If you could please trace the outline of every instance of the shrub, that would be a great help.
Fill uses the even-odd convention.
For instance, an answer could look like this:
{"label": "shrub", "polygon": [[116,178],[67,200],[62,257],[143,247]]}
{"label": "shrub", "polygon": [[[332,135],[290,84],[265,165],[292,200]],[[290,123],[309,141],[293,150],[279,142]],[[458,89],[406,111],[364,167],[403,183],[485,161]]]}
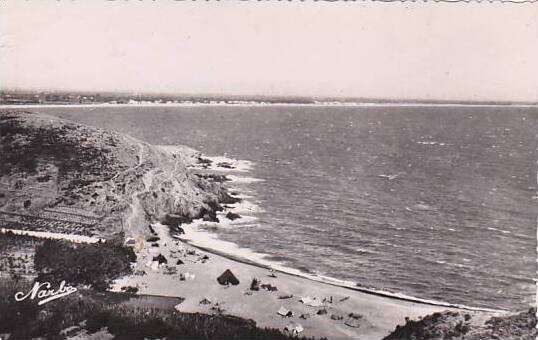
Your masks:
{"label": "shrub", "polygon": [[34,261],[39,281],[45,281],[57,283],[64,280],[70,284],[86,284],[91,285],[98,290],[106,290],[112,281],[118,277],[132,273],[130,263],[136,261],[136,256],[131,248],[116,244],[107,243],[85,244],[72,245],[66,242],[55,240],[47,240],[41,245],[37,247]]}

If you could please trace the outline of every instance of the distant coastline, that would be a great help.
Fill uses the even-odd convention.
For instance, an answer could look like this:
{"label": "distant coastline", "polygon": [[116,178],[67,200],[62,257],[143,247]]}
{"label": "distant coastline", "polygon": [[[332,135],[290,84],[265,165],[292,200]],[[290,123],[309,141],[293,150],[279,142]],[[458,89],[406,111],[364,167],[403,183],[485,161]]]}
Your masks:
{"label": "distant coastline", "polygon": [[251,106],[256,106],[260,107],[269,106],[289,106],[296,107],[300,106],[311,107],[500,107],[529,108],[538,107],[537,103],[522,104],[518,103],[489,104],[481,103],[443,103],[397,102],[325,102],[303,103],[280,103],[258,102],[228,102],[216,101],[214,102],[194,102],[160,103],[147,102],[133,103],[105,103],[83,104],[0,104],[0,109],[50,108],[88,108],[111,107],[191,107],[210,106],[236,106],[240,107]]}
{"label": "distant coastline", "polygon": [[49,107],[64,106],[84,107],[88,105],[97,106],[105,105],[120,106],[131,105],[144,106],[189,106],[194,105],[198,106],[217,105],[246,106],[264,106],[268,105],[287,106],[402,106],[414,106],[419,107],[434,106],[438,107],[451,106],[468,106],[487,107],[491,106],[528,107],[538,106],[538,102],[526,101],[486,100],[456,100],[405,98],[348,97],[323,97],[289,96],[243,95],[217,94],[192,94],[117,92],[56,90],[52,89],[47,90],[6,88],[0,90],[0,107],[24,107],[28,105],[35,107],[42,105]]}

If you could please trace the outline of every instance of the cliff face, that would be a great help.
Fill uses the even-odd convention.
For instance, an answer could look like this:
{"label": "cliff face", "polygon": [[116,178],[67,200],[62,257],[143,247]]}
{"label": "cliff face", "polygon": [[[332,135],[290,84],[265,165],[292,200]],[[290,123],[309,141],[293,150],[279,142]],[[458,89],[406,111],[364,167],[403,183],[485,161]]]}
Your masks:
{"label": "cliff face", "polygon": [[199,217],[218,208],[218,200],[226,197],[226,193],[218,184],[191,174],[187,168],[188,162],[196,162],[197,153],[185,147],[162,147],[151,145],[119,133],[91,127],[45,115],[11,111],[0,111],[0,211],[35,216],[60,217],[65,212],[72,216],[85,215],[95,219],[96,223],[84,225],[83,233],[104,236],[123,230],[129,237],[149,234],[148,222],[162,219],[168,212],[190,218]]}

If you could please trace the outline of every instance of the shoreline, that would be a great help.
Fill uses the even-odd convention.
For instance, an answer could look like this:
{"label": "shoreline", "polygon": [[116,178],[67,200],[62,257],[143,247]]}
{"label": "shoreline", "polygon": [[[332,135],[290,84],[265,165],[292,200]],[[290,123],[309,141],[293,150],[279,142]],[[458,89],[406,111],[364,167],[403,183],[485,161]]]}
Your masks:
{"label": "shoreline", "polygon": [[[327,337],[331,339],[380,339],[392,332],[397,326],[405,323],[406,318],[415,319],[446,310],[455,311],[463,311],[457,308],[404,300],[389,296],[377,295],[371,293],[310,279],[302,276],[270,269],[258,264],[216,253],[213,249],[201,249],[186,242],[173,237],[168,232],[168,227],[156,222],[153,226],[159,238],[158,246],[147,246],[138,253],[138,260],[132,275],[116,280],[112,290],[119,292],[125,287],[138,287],[138,295],[156,295],[180,298],[185,300],[174,308],[185,313],[226,314],[254,320],[259,327],[277,328],[282,330],[291,323],[299,324],[305,329],[300,335],[320,337]],[[222,286],[216,279],[226,270],[230,270],[239,281],[237,285]],[[494,315],[502,315],[506,313],[495,312],[467,311],[478,323]],[[275,287],[276,291],[261,289],[255,291],[251,290],[251,282],[255,277],[260,283]],[[357,326],[351,326],[347,323],[351,314],[360,315]],[[156,264],[155,259],[157,255],[163,255],[167,260],[167,264]],[[293,312],[291,317],[285,317],[277,314],[280,309]],[[303,302],[310,298],[312,302]]]}
{"label": "shoreline", "polygon": [[184,238],[177,238],[181,241],[193,247],[211,254],[220,256],[239,263],[249,265],[283,274],[290,275],[318,283],[347,289],[371,295],[409,302],[418,303],[431,306],[443,307],[465,311],[471,311],[495,313],[510,313],[510,311],[502,309],[496,309],[484,307],[476,307],[442,301],[425,299],[394,292],[378,290],[374,288],[368,288],[360,286],[353,286],[345,283],[345,281],[330,277],[321,277],[314,274],[303,273],[290,267],[287,271],[284,266],[278,266],[281,268],[276,268],[268,264],[259,263],[254,260],[221,251],[217,249],[198,245]]}
{"label": "shoreline", "polygon": [[[373,287],[360,286],[360,283],[321,275],[311,274],[302,271],[285,265],[277,261],[272,261],[264,259],[268,254],[259,253],[247,248],[242,248],[234,242],[221,240],[217,234],[198,228],[202,224],[210,224],[200,220],[196,220],[190,223],[181,225],[186,229],[185,237],[175,236],[179,240],[199,249],[237,262],[294,276],[320,283],[348,289],[372,295],[434,306],[453,308],[461,310],[476,311],[495,313],[508,313],[508,310],[485,307],[478,307],[412,296],[402,293],[380,290]],[[205,164],[203,169],[194,164],[193,168],[200,170],[208,170],[222,174],[228,179],[227,183],[246,184],[264,180],[243,176],[255,165],[250,161],[238,160],[222,156],[209,156],[201,154],[202,158],[212,161],[210,165]],[[237,205],[245,204],[257,206],[247,200],[246,201],[240,187],[234,186],[234,190],[239,192],[239,196],[243,201],[232,205],[218,214],[222,221],[227,212],[239,213],[242,218],[258,219],[249,215],[243,215],[243,211],[236,211]],[[229,222],[225,219],[226,223],[209,222],[217,227],[226,228],[233,227],[233,221]],[[221,244],[230,244],[226,247],[219,248],[207,244],[209,239],[214,240]],[[232,165],[232,168],[219,167],[218,163],[226,163]],[[240,253],[239,249],[244,249],[244,253],[251,253],[252,256]],[[234,175],[240,171],[241,176]],[[187,238],[187,233],[192,239]],[[172,149],[173,146],[166,146]]]}

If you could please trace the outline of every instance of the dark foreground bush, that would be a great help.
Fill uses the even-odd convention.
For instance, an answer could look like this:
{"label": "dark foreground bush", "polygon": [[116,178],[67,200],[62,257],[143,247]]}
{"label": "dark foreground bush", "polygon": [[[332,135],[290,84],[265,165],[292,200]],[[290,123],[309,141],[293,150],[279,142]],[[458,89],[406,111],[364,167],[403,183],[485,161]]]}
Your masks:
{"label": "dark foreground bush", "polygon": [[464,312],[453,312],[447,311],[440,313],[436,313],[427,316],[420,320],[408,320],[404,326],[398,326],[391,334],[384,338],[384,340],[431,340],[436,339],[471,340],[500,339],[507,340],[535,340],[538,335],[536,313],[536,309],[534,308],[526,312],[523,312],[516,315],[490,318],[484,325],[479,322],[475,323],[473,321],[472,315]]}
{"label": "dark foreground bush", "polygon": [[123,246],[117,243],[73,244],[56,240],[48,240],[36,248],[36,252],[34,260],[35,264],[35,268],[38,273],[37,281],[56,283],[60,282],[64,279],[69,285],[84,284],[90,285],[99,290],[105,290],[113,280],[121,276],[131,273],[131,263],[137,260],[132,248]]}
{"label": "dark foreground bush", "polygon": [[254,321],[231,316],[202,314],[196,313],[182,313],[168,309],[136,307],[131,304],[124,304],[117,299],[112,303],[99,295],[87,290],[83,290],[42,306],[30,301],[23,302],[14,302],[13,295],[16,290],[28,290],[31,283],[14,283],[8,284],[2,283],[0,289],[0,333],[11,333],[11,339],[27,339],[41,337],[52,339],[66,339],[60,331],[73,326],[82,326],[89,334],[105,328],[117,339],[128,339],[132,340],[165,338],[170,339],[190,339],[194,340],[211,339],[279,340],[296,339],[282,333],[277,329],[258,328]]}

